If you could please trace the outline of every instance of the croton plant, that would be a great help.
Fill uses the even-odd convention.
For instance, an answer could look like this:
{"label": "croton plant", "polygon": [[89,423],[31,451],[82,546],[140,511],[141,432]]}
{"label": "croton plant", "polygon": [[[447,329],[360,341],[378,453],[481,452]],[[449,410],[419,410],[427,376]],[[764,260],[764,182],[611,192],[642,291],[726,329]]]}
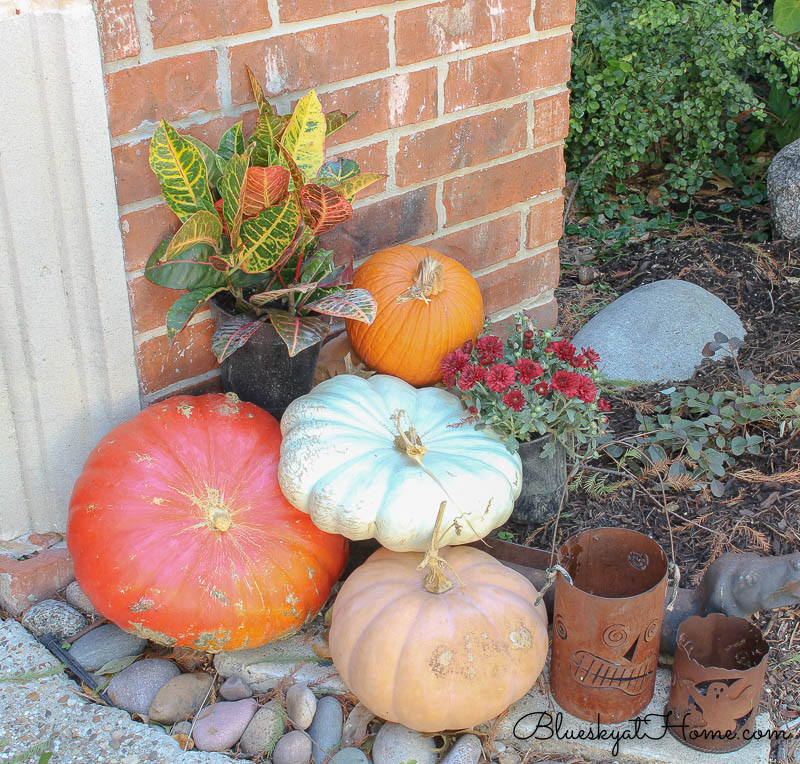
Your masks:
{"label": "croton plant", "polygon": [[248,74],[259,113],[252,135],[245,140],[241,121],[224,132],[216,151],[192,136],[182,136],[163,119],[156,130],[150,146],[150,165],[160,181],[164,201],[183,223],[175,235],[162,241],[149,258],[144,275],[156,285],[188,291],[171,306],[165,323],[171,340],[202,305],[217,294],[228,293],[233,316],[219,323],[211,345],[220,362],[249,340],[266,320],[271,322],[292,356],[325,338],[332,316],[371,323],[376,313],[376,302],[367,290],[351,287],[353,264],[335,265],[332,251],[320,248],[318,237],[351,218],[354,195],[385,176],[361,173],[356,162],[342,158],[325,161],[325,139],[352,118],[338,111],[325,114],[314,90],[299,100],[290,116],[279,115],[265,97],[261,86],[248,67]]}

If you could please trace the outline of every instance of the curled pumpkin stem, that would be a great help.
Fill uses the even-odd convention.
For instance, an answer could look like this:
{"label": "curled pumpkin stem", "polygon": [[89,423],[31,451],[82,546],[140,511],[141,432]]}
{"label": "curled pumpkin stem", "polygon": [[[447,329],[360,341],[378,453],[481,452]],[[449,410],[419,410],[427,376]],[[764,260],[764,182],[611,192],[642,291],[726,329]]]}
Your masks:
{"label": "curled pumpkin stem", "polygon": [[463,582],[453,567],[444,558],[439,555],[439,540],[442,534],[441,529],[446,501],[442,501],[439,508],[429,547],[417,569],[421,570],[427,567],[428,571],[424,583],[424,587],[429,593],[442,594],[453,588],[453,584],[447,577],[443,567],[448,567],[456,578],[463,592],[464,589]]}
{"label": "curled pumpkin stem", "polygon": [[427,256],[420,263],[415,282],[403,294],[396,296],[396,302],[400,303],[420,299],[427,304],[431,298],[444,290],[444,267],[442,263],[432,256]]}

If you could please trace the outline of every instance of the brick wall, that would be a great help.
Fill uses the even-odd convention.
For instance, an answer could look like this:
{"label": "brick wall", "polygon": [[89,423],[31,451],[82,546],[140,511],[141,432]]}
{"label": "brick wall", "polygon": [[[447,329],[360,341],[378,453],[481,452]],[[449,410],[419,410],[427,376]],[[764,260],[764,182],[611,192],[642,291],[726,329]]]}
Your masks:
{"label": "brick wall", "polygon": [[214,146],[225,129],[242,118],[251,127],[255,114],[244,66],[250,64],[281,111],[286,113],[302,93],[315,86],[326,110],[359,111],[356,119],[330,138],[336,154],[354,158],[365,171],[387,173],[388,179],[362,194],[352,220],[327,236],[328,246],[359,259],[380,248],[401,242],[426,243],[462,261],[478,278],[489,314],[501,320],[519,306],[531,309],[543,323],[554,323],[564,171],[562,145],[568,126],[568,82],[574,0],[180,0],[95,0],[102,46],[121,224],[143,399],[147,402],[179,390],[214,388],[218,373],[208,344],[213,330],[208,311],[198,314],[170,349],[163,320],[176,293],[150,284],[142,275],[147,257],[164,236],[177,230],[177,220],[160,201],[159,186],[148,166],[149,140],[159,117]]}

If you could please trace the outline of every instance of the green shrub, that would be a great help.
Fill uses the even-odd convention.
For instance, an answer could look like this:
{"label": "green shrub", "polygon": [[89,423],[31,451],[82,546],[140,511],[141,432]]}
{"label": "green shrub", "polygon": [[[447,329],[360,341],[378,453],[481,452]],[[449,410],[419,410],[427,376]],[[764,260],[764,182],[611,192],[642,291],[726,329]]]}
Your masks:
{"label": "green shrub", "polygon": [[772,31],[761,8],[745,12],[738,0],[622,0],[601,6],[596,0],[579,0],[574,36],[571,129],[566,145],[567,163],[573,178],[582,173],[578,198],[582,206],[598,211],[612,189],[624,198],[627,192],[622,182],[647,167],[660,171],[662,198],[686,201],[716,171],[739,184],[754,172],[746,138],[767,116],[763,108],[771,87],[782,89],[790,99],[799,95],[800,50]]}

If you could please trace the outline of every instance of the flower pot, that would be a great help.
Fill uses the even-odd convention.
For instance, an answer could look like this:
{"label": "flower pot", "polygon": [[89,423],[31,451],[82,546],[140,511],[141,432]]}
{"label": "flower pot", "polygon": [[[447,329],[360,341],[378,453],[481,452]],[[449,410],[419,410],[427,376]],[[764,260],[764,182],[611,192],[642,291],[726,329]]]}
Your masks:
{"label": "flower pot", "polygon": [[562,445],[555,440],[555,454],[549,458],[542,456],[542,450],[549,441],[556,439],[549,434],[530,441],[520,443],[518,451],[523,466],[523,480],[521,493],[515,503],[511,518],[512,521],[528,525],[540,525],[556,515],[562,500],[567,478],[566,453]]}
{"label": "flower pot", "polygon": [[730,752],[742,748],[751,740],[766,673],[769,648],[757,626],[742,618],[715,613],[705,617],[691,616],[679,626],[669,698],[665,711],[670,731],[677,739],[694,749],[715,753]]}
{"label": "flower pot", "polygon": [[[286,345],[268,320],[249,340],[221,363],[221,375],[223,392],[235,392],[242,400],[253,403],[265,409],[279,420],[289,403],[312,389],[321,342],[316,344],[290,358]],[[217,327],[225,319],[235,315],[232,298],[226,293],[211,299],[211,313]]]}
{"label": "flower pot", "polygon": [[639,714],[651,701],[654,689],[669,565],[665,553],[655,541],[635,531],[613,528],[583,531],[571,537],[559,550],[559,564],[571,575],[572,583],[559,571],[556,576],[553,619],[553,638],[550,681],[555,700],[565,710],[583,720],[605,724],[621,723]]}

